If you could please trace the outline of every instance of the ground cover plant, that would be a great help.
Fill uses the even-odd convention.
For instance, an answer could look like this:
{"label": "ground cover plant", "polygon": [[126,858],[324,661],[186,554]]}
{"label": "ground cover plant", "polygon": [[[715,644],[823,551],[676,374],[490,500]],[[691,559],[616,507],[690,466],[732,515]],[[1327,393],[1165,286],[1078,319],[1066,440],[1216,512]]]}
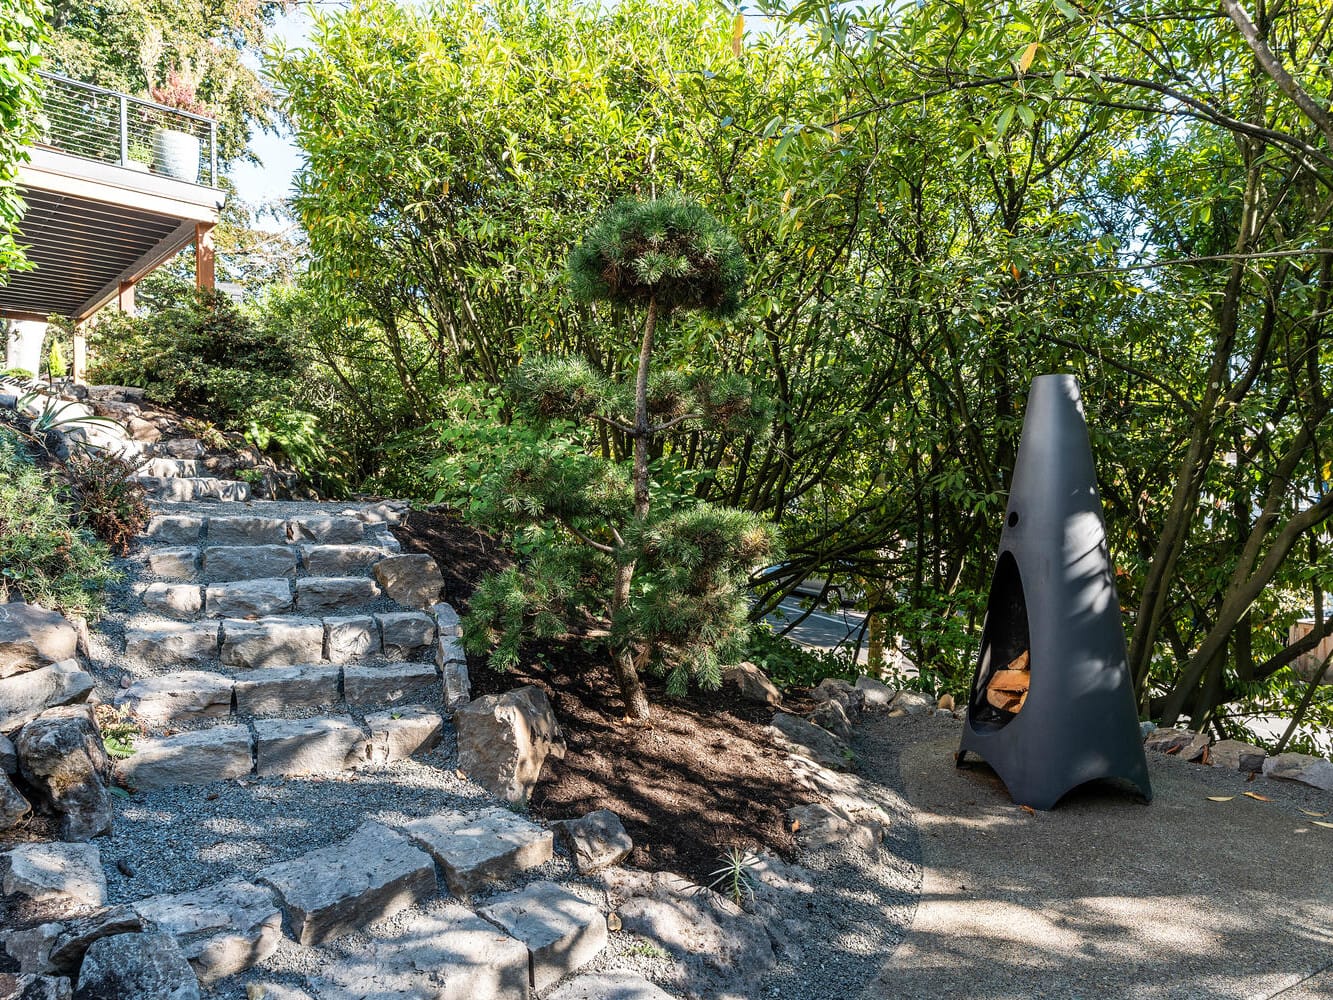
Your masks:
{"label": "ground cover plant", "polygon": [[22,438],[12,429],[0,427],[0,599],[20,599],[73,615],[96,616],[102,605],[102,589],[116,578],[108,550],[79,520],[76,512],[62,497],[62,491],[54,474],[36,465]]}

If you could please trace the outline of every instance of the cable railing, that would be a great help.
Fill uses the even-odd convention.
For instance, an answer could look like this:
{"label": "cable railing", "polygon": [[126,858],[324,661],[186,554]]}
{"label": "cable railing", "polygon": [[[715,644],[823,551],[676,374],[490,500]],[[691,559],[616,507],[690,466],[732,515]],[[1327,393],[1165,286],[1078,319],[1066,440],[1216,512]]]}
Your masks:
{"label": "cable railing", "polygon": [[198,184],[217,185],[217,123],[212,119],[43,71],[42,109],[38,118],[38,146],[89,159]]}

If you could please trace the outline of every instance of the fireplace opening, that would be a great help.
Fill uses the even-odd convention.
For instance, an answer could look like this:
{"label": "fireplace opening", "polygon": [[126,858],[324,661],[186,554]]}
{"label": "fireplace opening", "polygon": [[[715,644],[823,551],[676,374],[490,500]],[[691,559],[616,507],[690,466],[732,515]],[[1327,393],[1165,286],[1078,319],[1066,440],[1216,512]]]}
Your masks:
{"label": "fireplace opening", "polygon": [[1031,664],[1028,615],[1020,571],[1013,555],[1006,550],[999,557],[991,585],[979,659],[971,696],[970,717],[975,726],[1000,729],[1014,719],[1023,708],[1029,688]]}

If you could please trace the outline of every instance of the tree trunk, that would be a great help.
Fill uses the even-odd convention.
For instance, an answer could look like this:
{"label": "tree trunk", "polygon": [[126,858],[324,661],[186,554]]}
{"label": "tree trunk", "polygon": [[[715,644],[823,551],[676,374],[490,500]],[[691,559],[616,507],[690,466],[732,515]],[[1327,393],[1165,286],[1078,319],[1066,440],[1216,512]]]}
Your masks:
{"label": "tree trunk", "polygon": [[[647,393],[648,375],[658,313],[658,304],[654,295],[649,301],[640,353],[636,382],[635,405],[635,419],[633,431],[634,471],[634,519],[642,524],[650,510],[649,480],[648,469],[649,463],[650,427],[648,419]],[[614,657],[616,678],[621,690],[627,718],[638,721],[647,721],[651,715],[650,707],[636,667],[634,649],[627,645],[616,649]],[[630,561],[618,568],[612,604],[613,616],[629,604],[635,564]]]}

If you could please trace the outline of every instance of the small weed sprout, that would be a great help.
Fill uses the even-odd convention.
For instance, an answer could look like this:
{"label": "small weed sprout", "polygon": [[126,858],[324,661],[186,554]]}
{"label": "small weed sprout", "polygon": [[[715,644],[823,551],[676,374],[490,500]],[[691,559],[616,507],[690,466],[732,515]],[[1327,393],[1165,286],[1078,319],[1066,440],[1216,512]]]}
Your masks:
{"label": "small weed sprout", "polygon": [[754,869],[759,860],[749,852],[733,847],[719,857],[724,865],[708,875],[712,880],[707,887],[726,896],[739,906],[754,902],[755,896],[755,880]]}
{"label": "small weed sprout", "polygon": [[108,705],[98,705],[95,709],[95,717],[98,727],[101,731],[105,750],[108,756],[117,759],[124,759],[132,756],[135,751],[134,741],[144,734],[144,727],[132,715],[128,707],[114,708]]}
{"label": "small weed sprout", "polygon": [[636,938],[632,943],[625,947],[623,954],[659,960],[669,959],[669,954],[661,947],[655,943],[643,938]]}

